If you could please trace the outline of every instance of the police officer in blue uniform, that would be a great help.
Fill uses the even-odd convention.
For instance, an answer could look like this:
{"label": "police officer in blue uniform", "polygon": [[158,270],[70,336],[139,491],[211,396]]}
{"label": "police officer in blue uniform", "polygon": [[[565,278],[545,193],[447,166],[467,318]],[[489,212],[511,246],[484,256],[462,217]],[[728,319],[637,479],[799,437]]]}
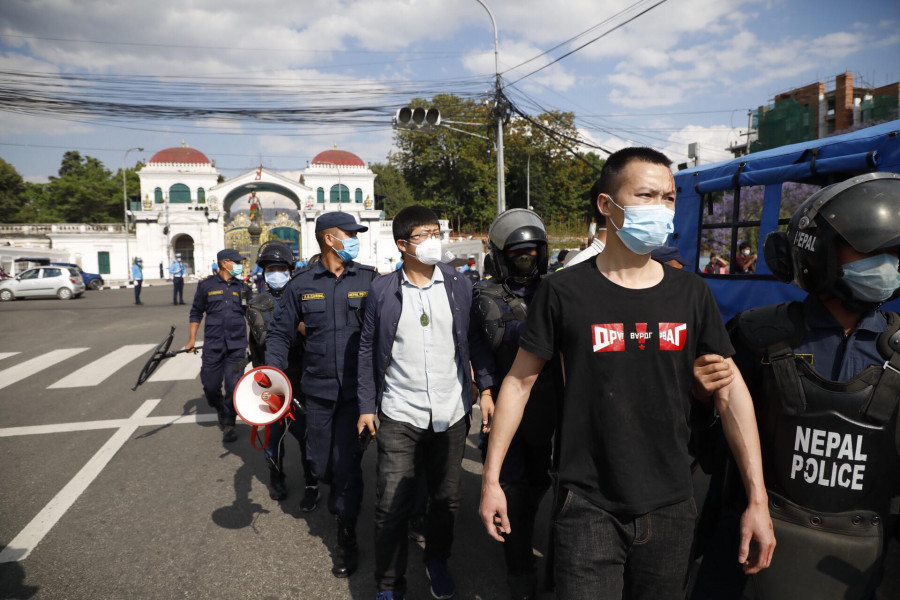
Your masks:
{"label": "police officer in blue uniform", "polygon": [[361,323],[371,282],[377,274],[374,268],[354,262],[359,250],[358,233],[369,228],[358,224],[349,213],[332,212],[319,216],[315,230],[322,259],[299,270],[292,279],[282,300],[276,308],[267,341],[266,360],[269,365],[283,370],[289,366],[289,352],[294,333],[302,321],[306,339],[301,388],[306,398],[308,455],[316,478],[331,485],[329,507],[337,519],[338,549],[334,552],[332,573],[336,577],[349,577],[358,567],[358,549],[355,529],[363,491],[363,481],[360,463],[362,455],[356,424],[359,416],[357,401],[357,369]]}
{"label": "police officer in blue uniform", "polygon": [[[233,403],[233,391],[243,372],[248,341],[246,324],[244,315],[252,291],[241,279],[244,257],[234,249],[224,249],[217,254],[219,270],[217,274],[206,278],[198,284],[190,312],[190,324],[189,339],[184,349],[191,350],[195,347],[196,335],[205,312],[206,316],[202,354],[201,381],[207,401],[218,413],[220,426],[223,430],[223,442],[231,442],[237,439],[235,428],[236,415]],[[223,379],[225,390],[224,397],[222,393]]]}
{"label": "police officer in blue uniform", "polygon": [[173,305],[186,304],[183,300],[184,280],[187,271],[184,263],[181,259],[181,253],[175,253],[175,261],[170,265],[169,270],[173,277]]}
{"label": "police officer in blue uniform", "polygon": [[[249,343],[250,358],[254,367],[265,365],[265,353],[268,331],[276,305],[280,302],[290,280],[294,259],[291,250],[286,244],[276,241],[265,242],[258,252],[257,264],[265,279],[266,287],[250,300],[246,315],[250,332]],[[299,508],[306,513],[315,509],[319,498],[318,483],[312,474],[306,451],[306,415],[298,410],[292,418],[279,420],[269,426],[269,443],[264,451],[270,474],[270,497],[274,500],[283,500],[287,495],[283,465],[284,439],[287,429],[298,440],[301,450],[301,461],[305,482],[305,491]],[[295,331],[287,368],[284,372],[291,384],[295,397],[300,395],[304,339]]]}
{"label": "police officer in blue uniform", "polygon": [[762,307],[739,314],[728,325],[736,351],[735,362],[749,386],[756,406],[766,485],[777,544],[771,567],[747,580],[736,563],[720,560],[737,544],[741,498],[729,484],[728,467],[713,476],[724,480],[725,486],[712,485],[706,504],[722,512],[705,552],[693,597],[723,599],[750,597],[764,600],[900,598],[900,542],[897,515],[900,510],[900,332],[900,315],[879,310],[881,304],[900,295],[900,174],[871,172],[824,188],[807,199],[792,216],[787,232],[771,233],[764,246],[765,261],[777,279],[793,283],[810,293],[803,301]]}

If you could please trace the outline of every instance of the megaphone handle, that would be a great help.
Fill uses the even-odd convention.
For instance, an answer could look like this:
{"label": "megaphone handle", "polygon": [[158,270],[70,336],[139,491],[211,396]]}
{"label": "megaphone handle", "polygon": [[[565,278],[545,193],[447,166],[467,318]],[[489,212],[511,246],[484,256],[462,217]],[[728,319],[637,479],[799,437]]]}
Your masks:
{"label": "megaphone handle", "polygon": [[260,450],[264,450],[268,446],[270,437],[270,429],[268,425],[264,426],[264,437],[262,446],[257,447],[256,443],[258,436],[258,425],[253,425],[251,429],[251,443],[254,449]]}

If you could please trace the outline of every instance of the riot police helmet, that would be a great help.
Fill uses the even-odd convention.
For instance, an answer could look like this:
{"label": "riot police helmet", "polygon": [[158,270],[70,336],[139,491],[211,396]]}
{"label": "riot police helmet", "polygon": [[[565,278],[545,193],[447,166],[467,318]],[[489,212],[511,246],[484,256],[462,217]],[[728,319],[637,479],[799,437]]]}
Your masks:
{"label": "riot police helmet", "polygon": [[269,266],[277,265],[282,266],[289,270],[292,269],[295,261],[293,253],[289,246],[280,241],[269,241],[260,247],[257,257],[257,264],[264,269]]}
{"label": "riot police helmet", "polygon": [[[787,231],[772,233],[767,237],[764,247],[764,256],[767,264],[774,275],[784,282],[793,283],[808,292],[816,294],[829,293],[834,294],[850,307],[863,312],[876,307],[882,303],[856,297],[853,291],[843,280],[837,253],[837,243],[842,240],[859,253],[868,254],[900,245],[900,174],[886,172],[877,172],[862,175],[822,188],[804,201],[791,217]],[[900,289],[896,289],[888,300],[900,296]]]}
{"label": "riot police helmet", "polygon": [[[548,247],[546,230],[540,217],[532,211],[518,208],[505,211],[494,220],[489,229],[489,249],[492,267],[501,281],[511,280],[523,283],[546,274],[548,265]],[[537,253],[535,257],[527,254],[513,258],[507,257],[507,252],[524,248],[535,248]]]}

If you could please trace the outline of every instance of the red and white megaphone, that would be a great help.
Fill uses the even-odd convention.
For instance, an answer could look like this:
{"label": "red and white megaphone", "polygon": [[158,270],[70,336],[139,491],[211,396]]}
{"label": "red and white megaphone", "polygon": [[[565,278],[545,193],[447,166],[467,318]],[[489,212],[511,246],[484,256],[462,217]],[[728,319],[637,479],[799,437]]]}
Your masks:
{"label": "red and white megaphone", "polygon": [[268,425],[284,418],[292,418],[292,389],[288,377],[280,370],[274,367],[260,366],[245,373],[238,382],[233,392],[234,407],[241,419],[252,426],[251,444],[256,448],[256,436],[258,427],[265,427],[264,441],[261,449],[268,445],[269,431]]}

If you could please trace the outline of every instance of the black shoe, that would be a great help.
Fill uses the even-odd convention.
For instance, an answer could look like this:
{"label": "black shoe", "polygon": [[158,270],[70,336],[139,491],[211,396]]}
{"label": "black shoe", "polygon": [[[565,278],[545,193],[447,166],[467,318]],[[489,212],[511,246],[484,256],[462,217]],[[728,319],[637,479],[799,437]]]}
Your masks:
{"label": "black shoe", "polygon": [[424,516],[419,516],[411,518],[408,525],[408,535],[409,539],[418,543],[423,543],[426,541],[425,532],[425,524],[426,520]]}
{"label": "black shoe", "polygon": [[136,305],[142,305],[143,303],[139,301],[135,302]]}
{"label": "black shoe", "polygon": [[185,305],[185,302],[182,301],[177,304],[181,305]]}
{"label": "black shoe", "polygon": [[216,407],[217,415],[217,419],[219,428],[224,431],[226,423],[225,422],[225,416],[223,408],[220,406]]}
{"label": "black shoe", "polygon": [[279,468],[270,464],[269,468],[270,478],[270,487],[269,494],[271,499],[279,501],[287,497],[287,490],[285,486],[285,475]]}
{"label": "black shoe", "polygon": [[338,578],[345,578],[350,576],[357,570],[358,564],[358,548],[355,531],[355,525],[346,525],[337,520],[338,532],[338,545],[333,554],[333,561],[332,574]]}
{"label": "black shoe", "polygon": [[225,425],[222,440],[225,443],[229,443],[239,439],[235,429],[234,425]]}
{"label": "black shoe", "polygon": [[300,510],[304,512],[311,512],[315,510],[317,506],[317,503],[320,497],[320,493],[317,486],[306,486],[304,494],[299,506]]}

